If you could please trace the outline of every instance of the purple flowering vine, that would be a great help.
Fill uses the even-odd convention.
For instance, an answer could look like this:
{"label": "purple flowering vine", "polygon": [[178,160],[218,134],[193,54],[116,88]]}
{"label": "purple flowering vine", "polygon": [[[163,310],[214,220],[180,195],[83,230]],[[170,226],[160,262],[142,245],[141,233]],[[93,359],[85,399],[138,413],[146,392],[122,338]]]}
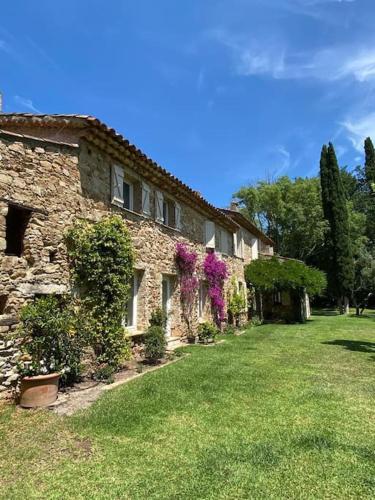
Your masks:
{"label": "purple flowering vine", "polygon": [[225,303],[223,289],[225,280],[228,276],[228,271],[226,263],[218,258],[214,252],[207,254],[203,264],[203,270],[209,285],[208,294],[210,298],[215,322],[220,327],[221,322],[225,320]]}
{"label": "purple flowering vine", "polygon": [[176,248],[176,264],[179,270],[180,276],[180,288],[183,316],[187,324],[189,334],[192,335],[192,330],[191,323],[193,314],[193,310],[196,298],[199,282],[195,275],[196,271],[196,265],[198,257],[197,253],[193,251],[189,251],[188,247],[182,243],[177,243]]}

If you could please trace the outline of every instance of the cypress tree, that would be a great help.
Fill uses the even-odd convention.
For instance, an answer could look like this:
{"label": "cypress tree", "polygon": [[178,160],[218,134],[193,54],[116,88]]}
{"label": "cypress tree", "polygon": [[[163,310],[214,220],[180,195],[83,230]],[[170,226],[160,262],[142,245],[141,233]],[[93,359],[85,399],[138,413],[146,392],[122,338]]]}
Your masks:
{"label": "cypress tree", "polygon": [[375,150],[372,141],[370,137],[366,138],[364,143],[365,155],[365,171],[366,181],[371,189],[373,184],[375,184]]}
{"label": "cypress tree", "polygon": [[337,160],[333,145],[329,143],[328,147],[323,145],[320,164],[320,173],[322,192],[322,200],[324,216],[328,222],[330,230],[327,236],[327,269],[329,288],[331,292],[341,305],[345,303],[350,295],[353,287],[354,273],[354,266],[351,248],[349,225],[349,219],[345,193]]}
{"label": "cypress tree", "polygon": [[366,205],[366,216],[367,220],[366,225],[366,234],[369,239],[370,246],[375,245],[375,151],[371,138],[367,137],[364,144],[365,154],[365,169],[366,191],[366,197],[367,201]]}

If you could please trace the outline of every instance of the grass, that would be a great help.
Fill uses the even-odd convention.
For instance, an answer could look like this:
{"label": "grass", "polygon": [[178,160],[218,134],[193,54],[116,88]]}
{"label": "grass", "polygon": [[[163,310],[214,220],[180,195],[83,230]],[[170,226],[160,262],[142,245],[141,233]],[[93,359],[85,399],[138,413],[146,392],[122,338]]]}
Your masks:
{"label": "grass", "polygon": [[88,410],[69,418],[61,418],[44,411],[22,411],[6,406],[0,412],[0,498],[41,498],[208,499],[291,498],[374,498],[375,491],[375,316],[363,318],[317,315],[305,325],[267,325],[252,329],[240,337],[227,337],[226,342],[210,349],[193,346],[184,349],[192,354],[177,363],[108,392]]}

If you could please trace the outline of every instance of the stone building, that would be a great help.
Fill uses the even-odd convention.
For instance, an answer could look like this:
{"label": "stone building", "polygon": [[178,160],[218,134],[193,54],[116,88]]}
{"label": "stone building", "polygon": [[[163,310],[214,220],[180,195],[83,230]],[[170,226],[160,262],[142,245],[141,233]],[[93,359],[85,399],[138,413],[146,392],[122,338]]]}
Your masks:
{"label": "stone building", "polygon": [[[244,264],[257,257],[262,245],[267,244],[268,238],[232,211],[221,211],[210,204],[200,195],[147,157],[123,137],[93,117],[76,115],[1,114],[0,122],[0,390],[8,387],[16,377],[13,367],[17,357],[17,349],[10,335],[17,327],[19,312],[23,304],[34,297],[47,294],[63,294],[69,290],[69,269],[63,235],[77,217],[95,221],[111,212],[119,214],[125,219],[131,235],[136,256],[132,295],[124,315],[126,327],[133,336],[140,334],[147,328],[151,312],[161,305],[168,313],[167,335],[170,341],[185,335],[186,329],[181,313],[178,275],[175,263],[175,249],[177,242],[183,242],[198,253],[201,264],[207,251],[216,251],[227,262],[230,274],[235,277],[238,286],[245,290]],[[195,324],[210,316],[205,279],[200,275],[199,297],[194,320]]]}

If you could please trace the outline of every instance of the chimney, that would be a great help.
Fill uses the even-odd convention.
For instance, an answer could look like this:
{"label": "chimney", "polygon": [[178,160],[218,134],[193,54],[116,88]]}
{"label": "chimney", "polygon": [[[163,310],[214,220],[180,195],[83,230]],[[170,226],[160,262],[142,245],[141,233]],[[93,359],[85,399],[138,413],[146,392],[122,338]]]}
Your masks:
{"label": "chimney", "polygon": [[231,201],[230,210],[234,212],[238,212],[239,210],[238,205],[240,204],[236,201],[233,200]]}

